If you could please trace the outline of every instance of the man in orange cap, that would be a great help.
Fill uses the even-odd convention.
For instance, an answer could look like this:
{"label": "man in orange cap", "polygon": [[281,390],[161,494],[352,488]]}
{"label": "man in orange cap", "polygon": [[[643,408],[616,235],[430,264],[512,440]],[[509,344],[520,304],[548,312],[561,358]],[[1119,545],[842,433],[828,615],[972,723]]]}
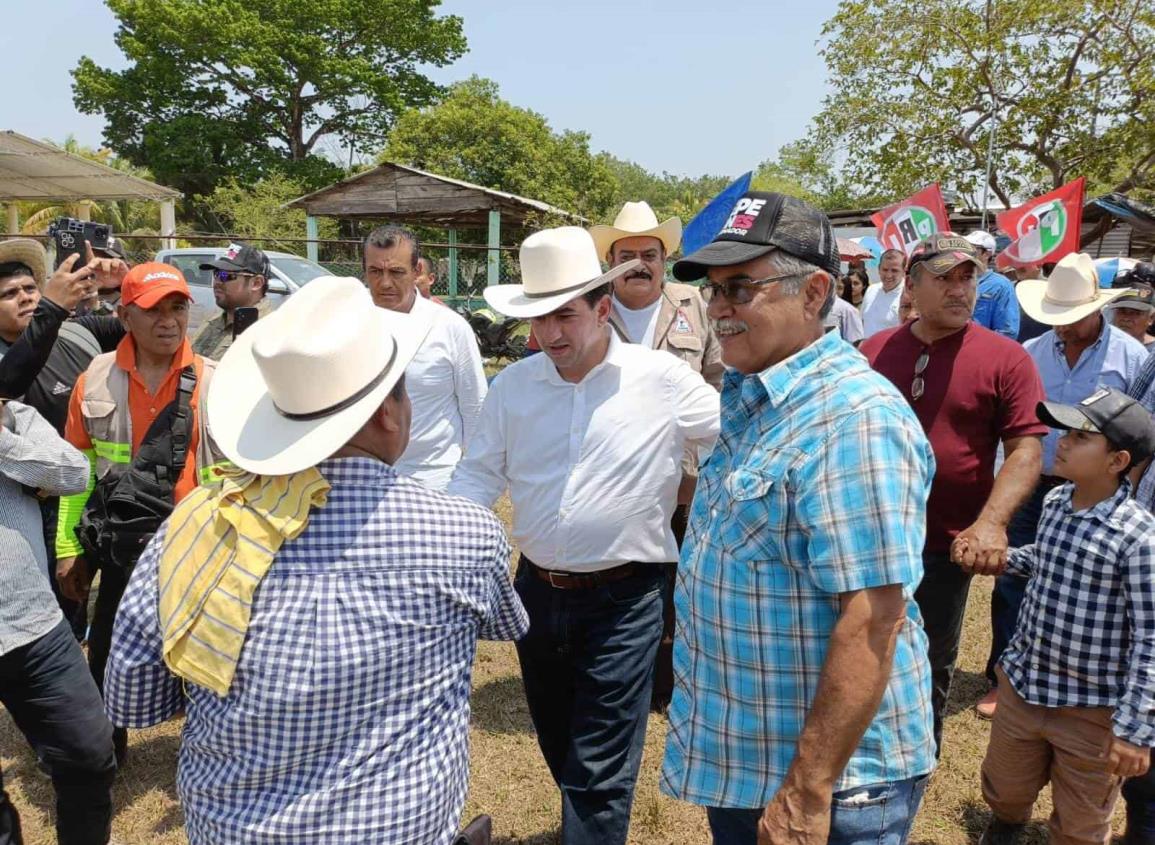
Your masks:
{"label": "man in orange cap", "polygon": [[[102,690],[114,619],[133,561],[88,558],[75,532],[95,487],[103,478],[124,476],[144,444],[170,451],[154,466],[171,470],[171,496],[175,504],[201,483],[212,481],[222,459],[210,439],[200,409],[216,364],[195,354],[186,338],[191,293],[181,271],[164,263],[144,263],[133,268],[124,278],[117,313],[127,332],[115,351],[97,356],[75,384],[68,411],[64,438],[87,455],[93,471],[86,492],[61,498],[56,544],[58,584],[66,597],[82,602],[98,568],[103,573],[89,636],[89,662],[95,681]],[[175,420],[186,405],[191,416],[185,439],[177,435],[176,423],[153,425],[168,407],[166,419]],[[123,759],[128,737],[120,728],[114,737],[119,758]],[[180,440],[187,440],[187,461],[176,457]],[[93,498],[95,510],[104,499]]]}

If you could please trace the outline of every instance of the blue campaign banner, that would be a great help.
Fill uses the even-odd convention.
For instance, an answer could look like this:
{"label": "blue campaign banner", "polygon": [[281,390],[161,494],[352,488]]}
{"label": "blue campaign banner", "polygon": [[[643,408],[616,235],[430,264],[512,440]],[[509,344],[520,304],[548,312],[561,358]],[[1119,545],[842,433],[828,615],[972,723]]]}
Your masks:
{"label": "blue campaign banner", "polygon": [[748,190],[752,176],[752,170],[739,177],[716,196],[684,227],[682,238],[682,255],[689,255],[710,243],[722,228],[734,206],[744,193]]}

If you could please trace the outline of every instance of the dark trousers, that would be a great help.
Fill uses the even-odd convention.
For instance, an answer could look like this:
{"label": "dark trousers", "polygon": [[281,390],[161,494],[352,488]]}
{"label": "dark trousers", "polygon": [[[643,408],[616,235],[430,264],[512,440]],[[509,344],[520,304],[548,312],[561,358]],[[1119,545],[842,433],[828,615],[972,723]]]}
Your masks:
{"label": "dark trousers", "polygon": [[919,607],[928,641],[928,656],[931,670],[933,727],[937,755],[941,755],[944,712],[948,700],[960,643],[971,578],[960,566],[951,562],[949,553],[923,553],[924,577],[915,593],[915,599]]}
{"label": "dark trousers", "polygon": [[106,666],[110,651],[114,623],[117,611],[127,585],[128,575],[123,568],[109,564],[101,568],[100,583],[89,632],[88,651],[91,673],[99,691],[103,694],[103,685]]}
{"label": "dark trousers", "polygon": [[[7,708],[15,723],[50,770],[57,801],[56,833],[60,845],[102,845],[109,841],[112,811],[111,788],[116,770],[112,739],[112,727],[105,715],[101,699],[67,621],[62,621],[51,632],[32,642],[0,657],[0,702]],[[0,845],[17,845],[22,842],[18,816],[0,782]]]}
{"label": "dark trousers", "polygon": [[1126,780],[1122,787],[1122,795],[1126,804],[1127,825],[1123,845],[1155,845],[1155,768],[1151,768],[1145,775]]}
{"label": "dark trousers", "polygon": [[530,618],[530,629],[516,645],[527,701],[542,753],[562,796],[562,845],[625,845],[635,784],[643,750],[656,651],[661,632],[663,565],[648,565],[635,575],[588,590],[557,590],[534,575],[523,555],[514,583]]}
{"label": "dark trousers", "polygon": [[[1015,575],[1005,574],[997,577],[991,599],[992,644],[986,667],[986,676],[993,686],[997,686],[995,667],[1014,635],[1020,607],[1024,598],[1028,579]],[[1053,488],[1064,482],[1061,478],[1044,476],[1036,487],[1031,496],[1015,513],[1008,527],[1008,545],[1013,548],[1029,545],[1035,542],[1044,499]]]}
{"label": "dark trousers", "polygon": [[87,627],[86,609],[81,603],[65,598],[59,589],[56,577],[56,565],[55,544],[59,503],[59,498],[53,497],[41,501],[40,507],[48,562],[48,578],[59,607],[68,621],[77,639],[81,641],[85,638]]}
{"label": "dark trousers", "polygon": [[[664,575],[662,630],[656,657],[654,673],[651,708],[655,712],[665,711],[671,701],[674,682],[673,676],[672,657],[676,626],[676,614],[674,602],[674,594],[677,578],[677,562],[665,566]],[[680,505],[675,508],[671,522],[671,527],[680,552],[684,540],[688,517],[688,506]]]}

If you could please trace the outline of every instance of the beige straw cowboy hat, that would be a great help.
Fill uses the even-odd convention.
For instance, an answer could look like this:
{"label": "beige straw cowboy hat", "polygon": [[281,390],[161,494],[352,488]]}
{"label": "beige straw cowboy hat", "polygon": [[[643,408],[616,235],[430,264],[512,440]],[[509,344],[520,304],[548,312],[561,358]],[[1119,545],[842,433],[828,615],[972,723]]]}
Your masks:
{"label": "beige straw cowboy hat", "polygon": [[667,255],[672,254],[679,246],[682,233],[682,222],[676,217],[672,217],[659,224],[656,215],[647,202],[627,202],[619,212],[612,226],[598,225],[591,227],[589,231],[594,240],[598,257],[602,259],[608,256],[614,242],[624,238],[648,236],[658,238],[663,244]]}
{"label": "beige straw cowboy hat", "polygon": [[16,238],[0,241],[0,263],[18,262],[29,267],[38,286],[43,287],[47,276],[47,255],[44,249],[37,241],[27,238]]}
{"label": "beige straw cowboy hat", "polygon": [[226,458],[246,471],[266,475],[288,475],[315,465],[344,445],[380,407],[424,341],[431,325],[419,317],[376,307],[363,283],[354,278],[320,277],[292,295],[282,306],[239,336],[217,366],[207,397],[208,424],[214,439]]}
{"label": "beige straw cowboy hat", "polygon": [[1047,279],[1020,281],[1016,288],[1016,295],[1022,308],[1030,317],[1043,324],[1054,326],[1070,325],[1099,310],[1115,299],[1129,292],[1128,288],[1114,289],[1100,289],[1098,274],[1090,256],[1084,253],[1070,253],[1061,259]]}

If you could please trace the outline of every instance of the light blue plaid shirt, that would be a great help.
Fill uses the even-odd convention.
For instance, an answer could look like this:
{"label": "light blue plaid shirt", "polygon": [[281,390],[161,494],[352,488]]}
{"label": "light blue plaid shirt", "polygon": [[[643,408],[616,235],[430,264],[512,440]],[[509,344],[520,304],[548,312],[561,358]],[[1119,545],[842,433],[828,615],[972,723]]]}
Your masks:
{"label": "light blue plaid shirt", "polygon": [[529,621],[509,577],[509,548],[502,525],[490,511],[458,497],[435,492],[372,459],[347,458],[322,462],[318,468],[332,487],[326,507],[313,512],[305,532],[282,547],[258,589],[238,669],[226,699],[190,683],[186,695],[162,662],[157,603],[157,567],[163,528],[137,564],[118,613],[106,679],[106,706],[114,724],[130,727],[153,725],[187,709],[178,767],[178,787],[191,845],[343,845],[444,845],[454,837],[468,785],[468,736],[471,671],[477,638],[513,639],[525,634]]}
{"label": "light blue plaid shirt", "polygon": [[933,453],[908,403],[849,345],[832,332],[785,361],[749,378],[729,370],[722,391],[722,433],[700,476],[681,559],[676,596],[678,626],[674,652],[675,686],[661,786],[672,797],[711,807],[760,808],[772,799],[792,762],[838,617],[840,593],[901,583],[907,600],[906,620],[899,633],[892,672],[879,709],[835,789],[907,779],[930,772],[934,766],[927,642],[913,592],[921,579],[926,503],[934,466]]}

